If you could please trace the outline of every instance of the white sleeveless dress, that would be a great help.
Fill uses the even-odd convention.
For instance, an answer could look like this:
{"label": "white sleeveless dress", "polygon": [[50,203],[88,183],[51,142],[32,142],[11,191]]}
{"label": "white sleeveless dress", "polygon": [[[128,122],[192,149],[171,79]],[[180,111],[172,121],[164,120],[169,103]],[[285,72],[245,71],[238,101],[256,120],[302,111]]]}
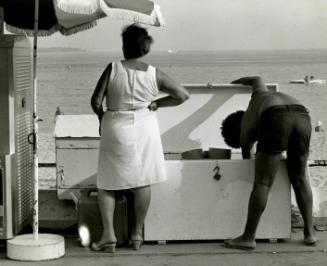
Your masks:
{"label": "white sleeveless dress", "polygon": [[163,152],[158,122],[156,112],[149,111],[147,107],[156,97],[159,92],[156,81],[156,70],[153,66],[149,65],[147,71],[141,71],[127,68],[123,66],[121,62],[112,62],[112,69],[108,83],[106,94],[106,102],[108,110],[105,113],[102,119],[98,167],[97,186],[99,189],[110,190],[121,190],[139,187],[161,182],[166,180],[166,172]]}

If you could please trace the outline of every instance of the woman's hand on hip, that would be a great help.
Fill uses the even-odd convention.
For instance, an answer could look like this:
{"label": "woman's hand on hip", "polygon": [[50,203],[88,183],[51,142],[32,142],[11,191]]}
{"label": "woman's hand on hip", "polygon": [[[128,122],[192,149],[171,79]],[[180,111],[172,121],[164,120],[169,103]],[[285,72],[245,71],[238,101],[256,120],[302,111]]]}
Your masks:
{"label": "woman's hand on hip", "polygon": [[158,109],[158,105],[157,105],[156,101],[152,101],[148,107],[149,110],[152,111],[156,111]]}
{"label": "woman's hand on hip", "polygon": [[100,113],[99,115],[98,113],[99,127],[99,134],[101,137],[101,125],[103,114],[104,113]]}

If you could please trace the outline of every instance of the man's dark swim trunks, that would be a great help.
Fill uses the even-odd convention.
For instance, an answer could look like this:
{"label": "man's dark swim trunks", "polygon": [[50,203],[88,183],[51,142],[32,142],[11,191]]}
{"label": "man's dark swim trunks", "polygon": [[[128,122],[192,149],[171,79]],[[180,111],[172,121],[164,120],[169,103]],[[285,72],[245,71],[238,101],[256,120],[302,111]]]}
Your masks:
{"label": "man's dark swim trunks", "polygon": [[263,111],[260,117],[258,132],[258,138],[257,151],[268,153],[279,153],[286,150],[295,155],[303,155],[308,153],[309,149],[311,133],[311,121],[308,110],[303,105],[278,105],[270,107]]}

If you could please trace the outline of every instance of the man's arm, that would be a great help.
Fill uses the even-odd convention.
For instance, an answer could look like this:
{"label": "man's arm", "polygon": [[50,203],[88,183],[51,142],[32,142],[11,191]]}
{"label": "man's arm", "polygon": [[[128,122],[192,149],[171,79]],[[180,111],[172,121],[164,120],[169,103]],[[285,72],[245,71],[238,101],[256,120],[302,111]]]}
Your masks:
{"label": "man's arm", "polygon": [[250,76],[248,77],[243,77],[239,79],[232,81],[231,84],[240,84],[245,85],[253,87],[252,88],[253,93],[257,91],[267,91],[267,88],[263,80],[260,76]]}
{"label": "man's arm", "polygon": [[254,119],[254,114],[251,114],[251,108],[248,108],[243,117],[241,125],[240,144],[241,144],[242,154],[243,159],[253,159],[255,154],[254,145],[256,138],[256,133],[255,135],[256,129],[256,119]]}
{"label": "man's arm", "polygon": [[243,141],[243,143],[241,142],[242,155],[243,159],[254,159],[255,154],[254,147],[254,142],[247,141]]}

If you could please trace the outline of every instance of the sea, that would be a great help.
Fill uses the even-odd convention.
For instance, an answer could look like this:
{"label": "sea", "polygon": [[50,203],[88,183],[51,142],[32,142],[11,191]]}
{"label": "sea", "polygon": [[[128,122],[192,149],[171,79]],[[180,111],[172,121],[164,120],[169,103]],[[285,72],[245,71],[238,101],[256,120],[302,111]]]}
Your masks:
{"label": "sea", "polygon": [[[154,53],[144,57],[145,61],[159,68],[181,83],[228,83],[243,76],[254,75],[260,75],[268,83],[278,83],[280,91],[290,94],[298,99],[310,109],[313,125],[320,121],[327,127],[327,115],[325,109],[327,101],[327,84],[313,84],[309,85],[297,84],[290,84],[290,80],[302,79],[306,76],[313,76],[327,81],[327,50],[306,50],[302,51],[222,51],[170,52]],[[107,64],[112,61],[122,59],[122,55],[118,53],[82,51],[67,51],[63,50],[41,51],[38,55],[38,115],[44,120],[40,124],[40,133],[52,133],[54,128],[54,114],[58,106],[63,114],[91,114],[90,99],[97,82]]]}
{"label": "sea", "polygon": [[[306,76],[313,76],[318,79],[327,80],[327,50],[314,50],[266,51],[183,51],[153,52],[145,57],[143,60],[159,68],[181,83],[228,83],[240,77],[251,75],[259,75],[268,83],[279,83],[279,90],[295,97],[299,100],[310,110],[313,127],[320,121],[327,132],[327,84],[291,84],[290,80],[302,79]],[[37,68],[38,82],[37,101],[38,115],[43,121],[39,124],[40,136],[40,162],[55,162],[55,152],[53,135],[54,129],[55,113],[58,106],[62,114],[91,114],[90,99],[97,82],[108,62],[122,59],[122,53],[98,52],[79,50],[67,50],[63,49],[57,50],[41,49],[38,54],[38,64]],[[325,145],[324,131],[319,137],[313,136],[312,141],[312,149],[320,149],[314,159],[327,159],[327,145]],[[327,187],[327,176],[320,170],[313,175],[320,176],[315,181],[317,186]]]}

